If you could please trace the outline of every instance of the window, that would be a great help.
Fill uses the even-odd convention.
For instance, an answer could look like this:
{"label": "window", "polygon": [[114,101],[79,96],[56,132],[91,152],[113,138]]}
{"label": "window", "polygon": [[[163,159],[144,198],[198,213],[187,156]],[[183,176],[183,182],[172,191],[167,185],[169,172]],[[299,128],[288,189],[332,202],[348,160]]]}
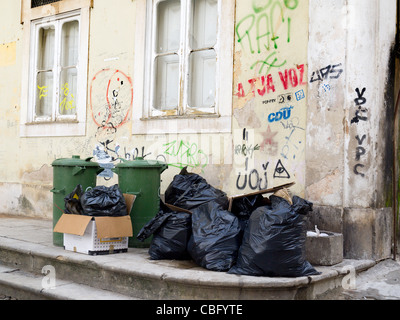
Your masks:
{"label": "window", "polygon": [[[216,60],[217,58],[215,49],[216,41],[218,4],[217,0],[202,0],[190,1],[168,0],[155,3],[154,17],[156,25],[154,29],[152,49],[151,73],[153,77],[151,100],[151,115],[161,115],[165,113],[176,115],[190,114],[197,109],[207,113],[215,113]],[[189,19],[186,23],[181,23],[187,15]]]}
{"label": "window", "polygon": [[78,72],[79,34],[79,15],[75,14],[60,17],[52,19],[48,22],[33,22],[33,40],[34,66],[31,70],[33,71],[32,79],[31,96],[34,104],[33,113],[33,122],[42,122],[76,120],[77,112],[77,105],[79,98],[77,90]]}
{"label": "window", "polygon": [[[22,137],[56,136],[80,136],[86,133],[87,68],[88,60],[89,22],[91,0],[64,1],[38,0],[39,1],[23,0],[21,20],[24,26],[23,31],[24,42],[23,49],[23,65],[21,103],[21,118],[20,133]],[[32,8],[30,7],[41,3],[39,7]],[[58,2],[54,8],[52,2]]]}
{"label": "window", "polygon": [[[139,83],[144,83],[142,90],[136,90],[136,100],[134,104],[133,127],[133,133],[154,133],[179,132],[185,127],[200,132],[230,132],[231,128],[232,89],[233,29],[233,1],[211,0],[148,0],[142,7],[147,13],[145,24],[147,29],[144,35],[137,34],[136,46],[143,49],[142,56],[137,49],[136,58],[135,88],[140,89]],[[143,32],[141,28],[137,33]]]}
{"label": "window", "polygon": [[52,3],[62,1],[60,0],[31,0],[31,8],[33,8],[41,6]]}

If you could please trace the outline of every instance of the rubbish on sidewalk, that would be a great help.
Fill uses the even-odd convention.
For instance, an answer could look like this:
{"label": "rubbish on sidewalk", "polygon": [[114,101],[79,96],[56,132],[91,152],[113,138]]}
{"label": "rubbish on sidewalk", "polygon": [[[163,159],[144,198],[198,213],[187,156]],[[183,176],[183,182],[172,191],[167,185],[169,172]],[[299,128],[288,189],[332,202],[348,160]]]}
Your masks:
{"label": "rubbish on sidewalk", "polygon": [[171,206],[167,206],[160,200],[160,210],[156,217],[154,218],[144,226],[137,236],[138,240],[142,241],[153,235],[149,250],[150,259],[154,260],[171,259],[178,260],[186,260],[190,259],[189,253],[187,251],[187,244],[192,232],[191,219],[191,213],[186,210]]}
{"label": "rubbish on sidewalk", "polygon": [[[81,159],[79,155],[73,155],[72,158],[65,158],[57,159],[52,162],[53,170],[53,188],[49,191],[53,193],[53,227],[54,227],[63,213],[62,207],[64,206],[64,200],[65,196],[71,193],[78,184],[82,185],[82,190],[86,190],[88,187],[96,187],[97,175],[104,170],[97,162],[92,161],[92,157]],[[62,247],[63,245],[63,236],[61,233],[53,232],[53,244]]]}
{"label": "rubbish on sidewalk", "polygon": [[238,274],[260,276],[272,276],[295,277],[313,275],[319,274],[305,258],[305,242],[306,238],[304,217],[312,208],[313,204],[296,196],[293,197],[293,205],[283,198],[274,195],[270,196],[271,205],[263,206],[256,209],[251,215],[246,229],[244,235],[242,244],[240,248],[236,265],[229,270],[229,273]]}
{"label": "rubbish on sidewalk", "polygon": [[[165,191],[165,204],[161,203],[161,208],[157,216],[147,223],[138,234],[137,239],[142,240],[154,235],[153,241],[149,251],[151,259],[185,259],[186,252],[196,264],[209,270],[218,271],[228,271],[236,274],[295,277],[319,274],[305,258],[305,240],[306,236],[304,216],[312,209],[312,203],[298,197],[291,198],[287,189],[294,184],[294,182],[268,189],[246,194],[229,197],[222,191],[213,187],[203,178],[197,174],[188,172],[185,167],[179,174],[174,176],[173,180]],[[169,220],[178,218],[178,213],[183,211],[186,216],[182,216],[184,222],[180,225],[173,226],[175,222]],[[179,238],[179,245],[177,250],[172,246],[178,231],[184,232],[184,236]],[[187,252],[183,248],[191,228],[191,234],[186,246]],[[268,198],[262,196],[267,193],[275,193]],[[191,226],[189,220],[191,214]]]}
{"label": "rubbish on sidewalk", "polygon": [[77,252],[91,255],[104,254],[109,254],[121,252],[127,252],[128,248],[128,238],[133,235],[131,220],[129,215],[136,197],[133,195],[123,194],[124,200],[126,204],[126,209],[127,215],[121,216],[102,216],[94,217],[86,215],[63,214],[58,221],[53,231],[64,234],[64,246],[65,250]]}
{"label": "rubbish on sidewalk", "polygon": [[228,204],[228,198],[226,193],[211,186],[204,178],[197,174],[187,172],[187,168],[185,166],[179,174],[174,176],[173,180],[165,191],[165,202],[180,208],[192,211],[193,208],[196,208],[211,201],[218,201],[223,206],[227,208]]}
{"label": "rubbish on sidewalk", "polygon": [[102,186],[97,186],[83,193],[80,198],[80,202],[82,206],[83,212],[84,215],[93,216],[106,216],[110,217],[123,216],[127,215],[127,208],[124,197],[117,184],[110,187]]}
{"label": "rubbish on sidewalk", "polygon": [[224,207],[223,203],[216,201],[210,201],[192,209],[192,235],[188,244],[188,250],[193,260],[199,265],[207,269],[217,271],[227,271],[235,264],[242,236],[240,223],[238,218]]}
{"label": "rubbish on sidewalk", "polygon": [[307,231],[306,235],[309,237],[326,237],[330,236],[328,234],[323,232],[321,233],[316,224],[315,227],[315,232],[313,231]]}
{"label": "rubbish on sidewalk", "polygon": [[226,271],[235,263],[240,243],[241,231],[238,218],[227,210],[229,202],[226,193],[213,187],[203,178],[197,174],[187,172],[185,167],[179,174],[174,176],[173,180],[165,191],[165,201],[170,205],[192,211],[192,233],[188,243],[187,248],[191,258],[199,265],[207,269],[217,271]]}
{"label": "rubbish on sidewalk", "polygon": [[72,192],[64,198],[65,206],[65,208],[64,213],[69,214],[83,215],[84,214],[80,199],[83,193],[83,189],[81,184],[78,184]]}

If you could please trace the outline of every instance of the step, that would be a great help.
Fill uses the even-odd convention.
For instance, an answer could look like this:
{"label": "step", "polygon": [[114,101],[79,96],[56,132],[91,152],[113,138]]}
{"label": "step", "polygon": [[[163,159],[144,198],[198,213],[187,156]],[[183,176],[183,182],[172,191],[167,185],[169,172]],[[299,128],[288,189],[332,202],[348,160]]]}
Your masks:
{"label": "step", "polygon": [[[340,264],[325,267],[315,266],[320,275],[293,278],[279,277],[259,277],[229,274],[225,272],[210,271],[198,266],[192,261],[158,260],[150,260],[147,249],[129,248],[128,252],[101,256],[93,256],[67,251],[52,244],[52,232],[51,221],[45,221],[17,219],[0,219],[0,263],[11,269],[38,275],[43,279],[42,269],[49,266],[54,269],[57,284],[65,282],[83,285],[97,289],[106,290],[135,299],[151,299],[155,300],[178,299],[192,300],[196,299],[223,300],[300,299],[314,299],[328,291],[335,290],[341,286],[341,282],[348,272],[349,265],[356,272],[360,272],[374,265],[375,261],[367,260],[344,260]],[[40,286],[41,281],[37,280]]]}
{"label": "step", "polygon": [[135,300],[134,298],[106,290],[104,290],[68,281],[56,279],[53,283],[47,275],[39,275],[4,266],[0,264],[0,293],[4,296],[11,297],[18,300]]}

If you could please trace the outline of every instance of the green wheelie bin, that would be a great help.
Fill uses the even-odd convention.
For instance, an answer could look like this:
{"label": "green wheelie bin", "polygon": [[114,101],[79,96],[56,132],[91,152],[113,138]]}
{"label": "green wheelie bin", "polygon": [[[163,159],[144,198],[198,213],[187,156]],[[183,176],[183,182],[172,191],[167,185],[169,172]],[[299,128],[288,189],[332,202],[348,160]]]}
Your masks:
{"label": "green wheelie bin", "polygon": [[[65,207],[64,198],[74,190],[78,184],[81,184],[84,191],[88,188],[96,186],[97,175],[104,170],[97,162],[91,162],[92,157],[81,160],[79,155],[73,155],[72,158],[67,158],[57,159],[52,163],[53,169],[53,188],[51,191],[53,194],[53,230],[63,212]],[[63,246],[63,234],[61,233],[53,232],[53,244],[56,246]]]}
{"label": "green wheelie bin", "polygon": [[152,238],[150,237],[141,243],[136,237],[145,224],[155,217],[159,211],[160,206],[160,195],[161,173],[167,169],[168,165],[164,162],[153,160],[147,160],[139,157],[132,161],[128,161],[124,160],[114,168],[112,169],[118,176],[118,185],[122,193],[137,195],[130,214],[132,223],[133,233],[133,237],[129,237],[128,246],[136,248],[149,248]]}

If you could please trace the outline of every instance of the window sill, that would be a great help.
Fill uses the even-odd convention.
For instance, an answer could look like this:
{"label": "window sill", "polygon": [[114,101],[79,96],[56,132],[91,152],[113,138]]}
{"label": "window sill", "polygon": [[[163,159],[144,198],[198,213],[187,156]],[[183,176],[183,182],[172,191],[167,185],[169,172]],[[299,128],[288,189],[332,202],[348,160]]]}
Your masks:
{"label": "window sill", "polygon": [[81,123],[72,122],[68,123],[28,123],[20,125],[20,137],[54,137],[77,136],[84,136],[86,133],[86,123]]}
{"label": "window sill", "polygon": [[231,133],[232,129],[232,120],[230,116],[223,116],[213,115],[215,116],[200,117],[202,116],[172,117],[149,118],[133,119],[132,133],[133,135],[152,134],[162,134],[195,133]]}

